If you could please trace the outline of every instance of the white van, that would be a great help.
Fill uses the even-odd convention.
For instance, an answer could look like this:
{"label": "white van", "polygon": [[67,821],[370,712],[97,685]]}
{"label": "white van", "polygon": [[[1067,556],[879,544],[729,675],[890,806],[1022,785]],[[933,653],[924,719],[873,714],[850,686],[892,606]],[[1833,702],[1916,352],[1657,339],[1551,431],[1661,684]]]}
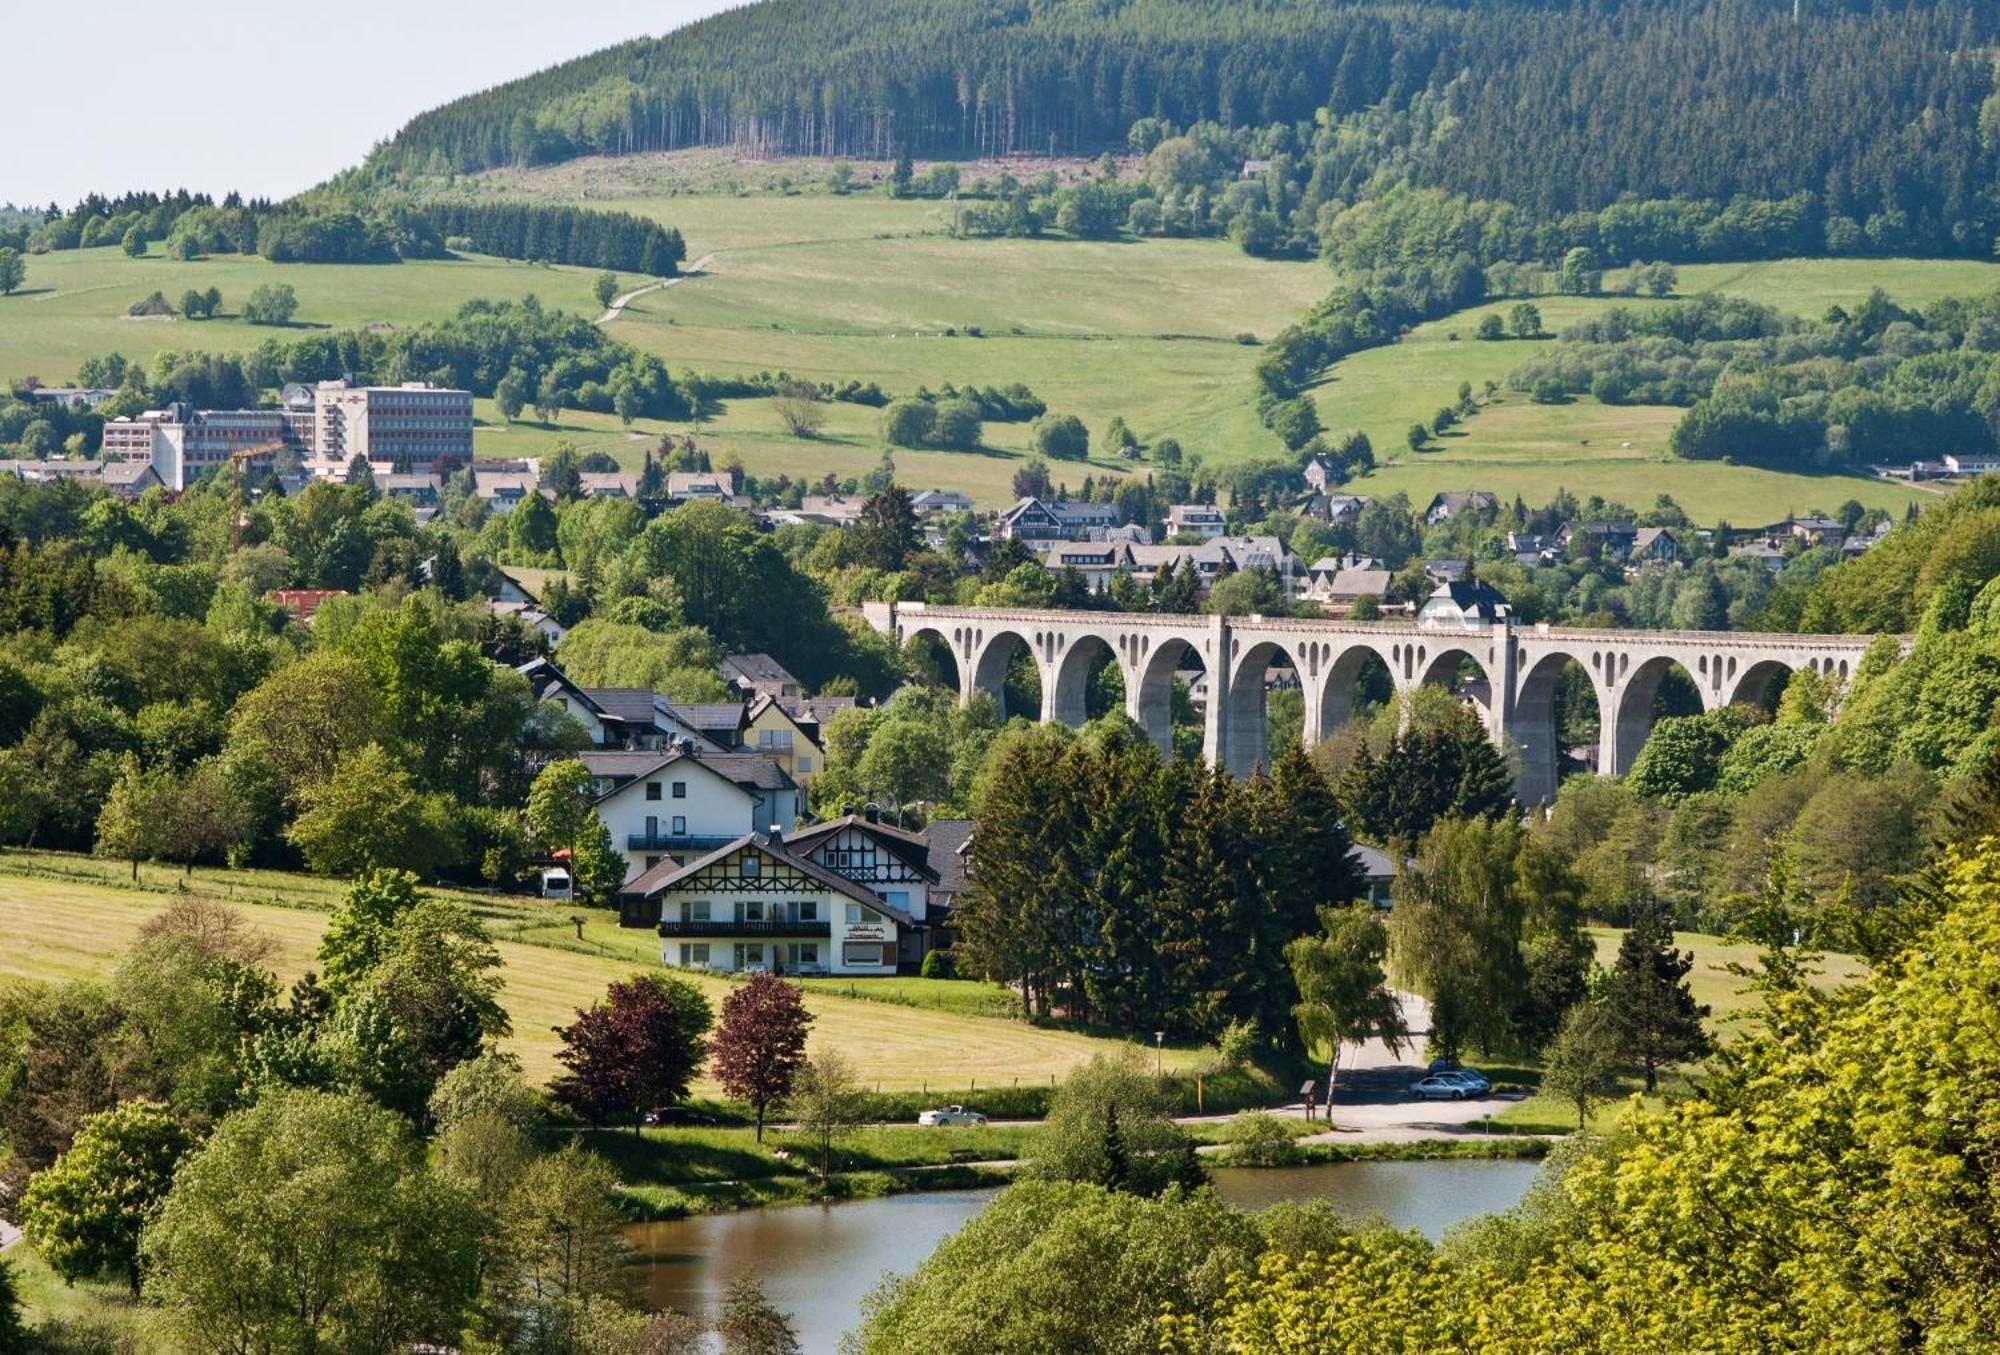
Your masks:
{"label": "white van", "polygon": [[567,870],[558,867],[542,870],[540,878],[540,895],[546,899],[567,900],[572,897],[573,887],[571,878]]}

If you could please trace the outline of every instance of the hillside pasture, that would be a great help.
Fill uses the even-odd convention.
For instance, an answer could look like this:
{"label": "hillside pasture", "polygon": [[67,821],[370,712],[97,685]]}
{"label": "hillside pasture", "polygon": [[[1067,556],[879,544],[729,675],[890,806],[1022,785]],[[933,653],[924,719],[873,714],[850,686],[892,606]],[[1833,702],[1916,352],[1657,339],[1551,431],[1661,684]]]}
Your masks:
{"label": "hillside pasture", "polygon": [[[318,328],[407,327],[450,317],[469,299],[514,300],[533,292],[548,306],[593,315],[599,310],[591,290],[597,270],[528,264],[481,255],[377,265],[272,263],[258,256],[218,255],[191,261],[171,260],[157,242],[138,260],[111,246],[29,256],[23,290],[0,300],[0,379],[13,381],[34,375],[45,385],[67,384],[82,360],[116,351],[142,364],[166,350],[242,351],[274,338],[284,342]],[[223,294],[222,308],[214,320],[128,319],[125,310],[157,290],[177,309],[184,291],[214,287]],[[291,284],[300,302],[292,325],[252,326],[240,319],[240,307],[258,285]]]}
{"label": "hillside pasture", "polygon": [[[124,863],[62,853],[0,853],[0,983],[16,979],[55,981],[107,977],[144,922],[181,889],[238,907],[275,942],[274,968],[287,983],[311,966],[320,935],[343,887],[339,882],[279,872],[142,867],[135,886]],[[821,989],[809,993],[806,1006],[814,1015],[813,1042],[845,1053],[866,1085],[888,1091],[1046,1083],[1119,1041],[1002,1018],[841,995]],[[607,915],[594,915],[579,943],[569,920],[574,909],[519,896],[456,894],[485,917],[505,965],[503,1000],[515,1032],[505,1045],[520,1056],[531,1080],[546,1081],[558,1071],[555,1027],[572,1021],[576,1009],[599,999],[610,982],[639,970],[657,969],[657,941],[650,933],[620,929]],[[733,986],[725,979],[684,975],[717,1006]],[[1171,1070],[1202,1061],[1201,1050],[1177,1050],[1165,1063]],[[707,1096],[719,1089],[705,1077],[696,1089]]]}

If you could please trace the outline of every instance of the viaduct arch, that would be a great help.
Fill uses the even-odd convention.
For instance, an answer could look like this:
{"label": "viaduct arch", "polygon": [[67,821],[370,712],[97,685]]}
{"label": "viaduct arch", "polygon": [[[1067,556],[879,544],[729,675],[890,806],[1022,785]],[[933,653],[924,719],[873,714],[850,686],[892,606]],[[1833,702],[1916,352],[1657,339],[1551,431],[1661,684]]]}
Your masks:
{"label": "viaduct arch", "polygon": [[1360,676],[1379,660],[1396,691],[1459,682],[1497,742],[1518,756],[1517,791],[1529,805],[1553,798],[1559,770],[1554,697],[1570,663],[1583,673],[1599,713],[1598,769],[1617,776],[1627,771],[1653,728],[1655,699],[1665,675],[1677,666],[1693,682],[1705,710],[1766,701],[1786,675],[1801,670],[1849,677],[1874,637],[1859,636],[1571,629],[1498,623],[1461,629],[1321,620],[930,607],[905,603],[868,605],[869,621],[901,644],[925,635],[948,649],[958,672],[962,702],[984,691],[998,697],[1015,654],[1025,648],[1040,679],[1042,722],[1083,723],[1089,673],[1107,653],[1123,679],[1127,714],[1164,749],[1171,745],[1171,685],[1177,672],[1200,670],[1206,685],[1204,753],[1239,775],[1268,760],[1265,719],[1269,692],[1276,681],[1296,682],[1303,698],[1305,742],[1316,743],[1352,717]]}

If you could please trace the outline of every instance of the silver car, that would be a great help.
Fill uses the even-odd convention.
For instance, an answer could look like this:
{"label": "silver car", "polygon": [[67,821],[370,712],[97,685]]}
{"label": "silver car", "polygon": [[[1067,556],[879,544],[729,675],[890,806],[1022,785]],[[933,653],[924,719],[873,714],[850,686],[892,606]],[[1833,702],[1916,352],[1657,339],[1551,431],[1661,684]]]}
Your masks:
{"label": "silver car", "polygon": [[958,1104],[921,1112],[917,1123],[922,1126],[984,1126],[987,1122],[987,1117],[980,1113],[968,1110]]}
{"label": "silver car", "polygon": [[1478,1094],[1470,1083],[1448,1074],[1432,1074],[1412,1084],[1410,1090],[1413,1095],[1422,1099],[1463,1100]]}

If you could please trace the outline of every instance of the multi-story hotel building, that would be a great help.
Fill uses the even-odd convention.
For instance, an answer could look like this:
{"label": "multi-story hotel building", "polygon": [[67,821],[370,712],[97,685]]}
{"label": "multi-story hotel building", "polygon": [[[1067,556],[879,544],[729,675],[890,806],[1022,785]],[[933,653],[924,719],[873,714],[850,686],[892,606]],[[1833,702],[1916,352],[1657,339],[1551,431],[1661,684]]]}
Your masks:
{"label": "multi-story hotel building", "polygon": [[387,462],[415,473],[448,474],[469,464],[473,458],[473,397],[469,391],[434,387],[422,382],[394,386],[360,386],[344,381],[323,381],[314,386],[314,454],[321,460],[346,462],[359,452],[372,462]]}
{"label": "multi-story hotel building", "polygon": [[420,382],[390,387],[362,387],[346,381],[325,381],[314,385],[288,384],[279,408],[211,411],[179,403],[106,423],[101,453],[106,461],[150,461],[166,487],[178,491],[248,451],[247,468],[265,470],[280,447],[291,450],[303,461],[344,469],[354,455],[421,474],[446,474],[472,461],[472,397],[469,391],[436,388]]}

